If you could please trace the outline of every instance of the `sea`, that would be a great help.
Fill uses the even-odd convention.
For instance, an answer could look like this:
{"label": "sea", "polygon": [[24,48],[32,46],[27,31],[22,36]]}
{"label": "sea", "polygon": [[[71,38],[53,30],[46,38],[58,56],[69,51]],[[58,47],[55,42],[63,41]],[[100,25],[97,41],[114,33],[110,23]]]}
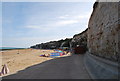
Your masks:
{"label": "sea", "polygon": [[22,48],[12,47],[0,47],[0,51],[6,50],[17,49],[24,49],[26,48]]}

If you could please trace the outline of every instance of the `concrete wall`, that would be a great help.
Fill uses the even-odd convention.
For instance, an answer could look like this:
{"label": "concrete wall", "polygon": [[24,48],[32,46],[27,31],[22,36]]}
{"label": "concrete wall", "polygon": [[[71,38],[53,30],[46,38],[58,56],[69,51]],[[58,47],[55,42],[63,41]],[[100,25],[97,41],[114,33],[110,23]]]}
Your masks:
{"label": "concrete wall", "polygon": [[90,75],[92,79],[119,79],[120,75],[120,70],[117,68],[120,68],[119,64],[115,62],[110,61],[96,56],[91,54],[87,52],[84,57],[84,62],[86,63],[84,63],[88,72]]}
{"label": "concrete wall", "polygon": [[120,37],[120,25],[118,25],[118,21],[120,18],[118,18],[118,4],[120,3],[114,2],[96,2],[94,5],[92,14],[89,21],[88,30],[88,34],[87,45],[89,49],[89,52],[92,54],[106,58],[111,60],[118,61],[120,54],[120,39],[119,41]]}

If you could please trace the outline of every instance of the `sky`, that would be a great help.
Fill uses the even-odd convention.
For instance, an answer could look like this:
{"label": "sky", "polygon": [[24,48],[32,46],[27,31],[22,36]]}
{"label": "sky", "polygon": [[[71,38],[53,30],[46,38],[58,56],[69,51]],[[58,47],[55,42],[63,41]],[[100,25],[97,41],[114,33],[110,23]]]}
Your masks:
{"label": "sky", "polygon": [[72,38],[73,36],[74,35],[80,33],[85,30],[88,26],[88,22],[93,9],[93,3],[95,2],[2,2],[2,47],[29,47],[33,45],[47,42],[52,41],[54,41],[67,38]]}

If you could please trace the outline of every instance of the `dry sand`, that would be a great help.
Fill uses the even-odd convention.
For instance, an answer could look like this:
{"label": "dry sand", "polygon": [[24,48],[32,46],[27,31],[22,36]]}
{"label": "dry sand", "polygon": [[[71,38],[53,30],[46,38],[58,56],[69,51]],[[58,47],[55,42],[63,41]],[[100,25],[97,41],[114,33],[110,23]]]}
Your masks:
{"label": "dry sand", "polygon": [[[12,74],[17,72],[18,71],[22,70],[30,66],[38,64],[51,59],[55,59],[54,58],[46,57],[40,57],[41,54],[49,54],[55,51],[51,50],[47,50],[35,49],[16,49],[14,50],[9,50],[0,52],[0,72],[1,70],[3,65],[6,64],[7,64],[8,67],[10,71],[8,74],[4,75],[4,76]],[[68,55],[60,56],[58,57],[63,57],[71,55],[70,54],[69,52]]]}
{"label": "dry sand", "polygon": [[[17,49],[15,50],[9,50],[0,52],[0,60],[3,60],[1,61],[0,62],[0,71],[1,71],[3,64],[7,64],[8,67],[10,71],[9,74],[6,75],[9,75],[15,73],[18,71],[22,70],[30,66],[41,63],[48,60],[53,59],[54,58],[46,57],[41,57],[38,55],[45,54],[50,54],[50,53],[55,51],[51,50],[42,50],[38,49],[40,50],[34,49],[18,49],[20,50]],[[6,76],[5,74],[4,76]]]}

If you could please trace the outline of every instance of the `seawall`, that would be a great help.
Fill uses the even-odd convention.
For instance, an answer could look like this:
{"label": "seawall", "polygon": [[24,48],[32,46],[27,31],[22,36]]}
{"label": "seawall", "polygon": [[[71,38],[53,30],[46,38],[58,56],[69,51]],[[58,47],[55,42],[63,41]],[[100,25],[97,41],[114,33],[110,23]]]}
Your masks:
{"label": "seawall", "polygon": [[120,75],[119,72],[120,74],[120,23],[119,12],[120,2],[95,2],[95,3],[93,7],[93,11],[89,20],[87,35],[87,43],[88,51],[85,55],[85,59],[84,57],[86,67],[89,73],[93,79],[119,79]]}

